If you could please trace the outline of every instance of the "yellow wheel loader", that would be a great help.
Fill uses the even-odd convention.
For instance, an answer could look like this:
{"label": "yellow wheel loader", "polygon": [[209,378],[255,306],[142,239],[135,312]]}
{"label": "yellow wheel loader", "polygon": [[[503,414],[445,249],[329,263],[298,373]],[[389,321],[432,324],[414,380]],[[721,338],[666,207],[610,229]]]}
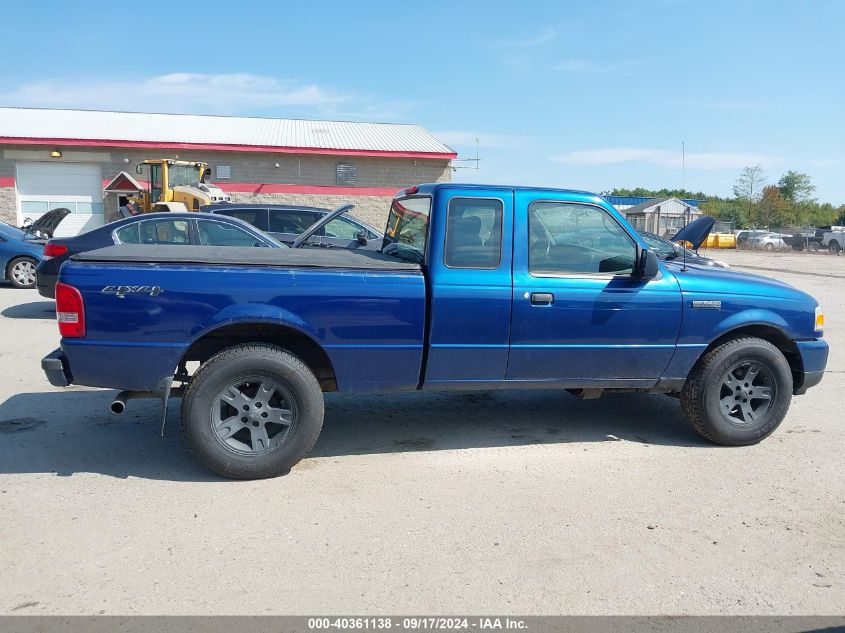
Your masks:
{"label": "yellow wheel loader", "polygon": [[206,163],[167,159],[149,159],[136,166],[136,173],[143,176],[148,169],[149,189],[139,191],[135,201],[142,212],[165,211],[198,211],[202,205],[230,202],[230,197],[217,186],[210,182],[211,171]]}

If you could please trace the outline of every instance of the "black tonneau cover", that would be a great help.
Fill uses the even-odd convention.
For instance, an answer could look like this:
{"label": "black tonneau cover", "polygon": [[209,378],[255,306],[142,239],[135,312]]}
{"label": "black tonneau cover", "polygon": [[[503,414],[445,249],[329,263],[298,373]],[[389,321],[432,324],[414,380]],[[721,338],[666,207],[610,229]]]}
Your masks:
{"label": "black tonneau cover", "polygon": [[373,251],[358,249],[301,248],[297,249],[284,248],[233,247],[173,245],[153,245],[121,244],[73,255],[71,259],[75,261],[88,262],[138,263],[161,264],[167,263],[252,266],[270,266],[292,268],[335,268],[339,269],[420,271],[420,265]]}

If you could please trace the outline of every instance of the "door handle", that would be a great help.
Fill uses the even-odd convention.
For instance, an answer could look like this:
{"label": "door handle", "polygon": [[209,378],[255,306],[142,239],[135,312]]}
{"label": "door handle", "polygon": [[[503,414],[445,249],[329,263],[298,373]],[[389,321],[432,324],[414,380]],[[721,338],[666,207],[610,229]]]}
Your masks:
{"label": "door handle", "polygon": [[530,299],[531,305],[551,305],[554,301],[554,295],[551,293],[530,293]]}

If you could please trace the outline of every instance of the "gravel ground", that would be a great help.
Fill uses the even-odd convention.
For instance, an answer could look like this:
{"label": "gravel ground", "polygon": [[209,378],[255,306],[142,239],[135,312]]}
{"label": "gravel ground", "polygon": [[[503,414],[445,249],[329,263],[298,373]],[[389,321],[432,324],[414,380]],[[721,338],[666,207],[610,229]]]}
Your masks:
{"label": "gravel ground", "polygon": [[583,402],[557,391],[357,397],[329,394],[325,427],[313,454],[282,479],[235,483],[210,476],[192,459],[180,438],[177,401],[161,438],[155,403],[134,400],[120,418],[106,410],[113,392],[82,388],[54,389],[44,380],[38,360],[58,344],[52,305],[32,291],[0,290],[0,614],[300,614],[333,613],[701,614],[842,614],[845,601],[845,324],[845,256],[718,253],[733,266],[781,278],[815,295],[826,309],[831,357],[823,384],[794,401],[787,419],[772,437],[755,447],[728,449],[706,444],[686,426],[676,401],[665,396],[619,395]]}

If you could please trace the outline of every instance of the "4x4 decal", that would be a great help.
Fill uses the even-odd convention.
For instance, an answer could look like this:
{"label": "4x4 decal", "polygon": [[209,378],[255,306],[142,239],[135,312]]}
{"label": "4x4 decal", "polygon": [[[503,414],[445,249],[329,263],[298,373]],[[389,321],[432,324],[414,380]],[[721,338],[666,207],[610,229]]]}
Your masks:
{"label": "4x4 decal", "polygon": [[146,294],[155,297],[164,292],[160,286],[153,286],[143,285],[139,286],[117,285],[111,285],[103,288],[101,292],[105,294],[113,294],[120,298],[124,298],[128,294]]}

